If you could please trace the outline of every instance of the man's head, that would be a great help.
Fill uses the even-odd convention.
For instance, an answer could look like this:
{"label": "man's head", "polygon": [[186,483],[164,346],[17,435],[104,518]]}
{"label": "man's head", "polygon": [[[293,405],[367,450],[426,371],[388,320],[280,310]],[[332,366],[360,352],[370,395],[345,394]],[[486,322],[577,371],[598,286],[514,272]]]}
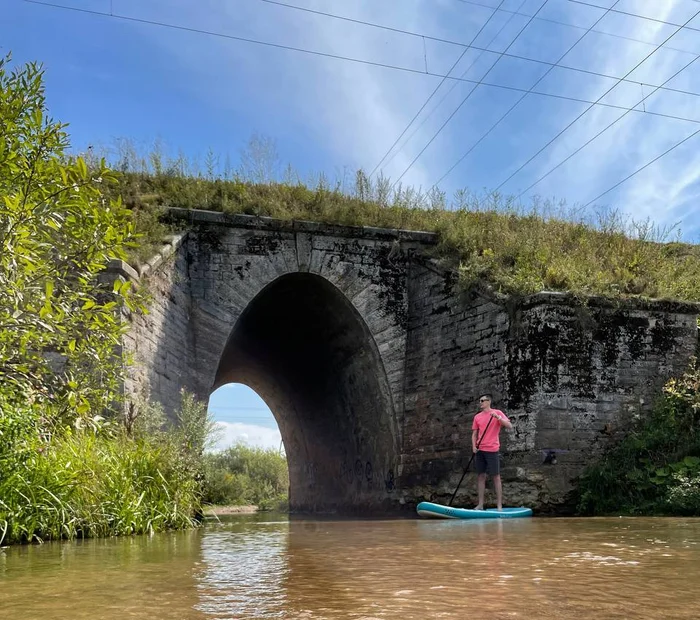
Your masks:
{"label": "man's head", "polygon": [[483,410],[487,410],[491,408],[491,403],[492,399],[491,394],[485,393],[480,396],[479,401],[480,408],[483,412]]}

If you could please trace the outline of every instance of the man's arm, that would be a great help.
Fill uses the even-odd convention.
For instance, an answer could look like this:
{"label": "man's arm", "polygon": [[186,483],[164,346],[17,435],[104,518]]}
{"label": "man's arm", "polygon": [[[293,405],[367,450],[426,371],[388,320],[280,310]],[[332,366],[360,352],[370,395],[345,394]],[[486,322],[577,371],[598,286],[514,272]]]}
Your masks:
{"label": "man's arm", "polygon": [[472,449],[474,453],[477,451],[478,430],[474,429],[472,432]]}
{"label": "man's arm", "polygon": [[501,415],[497,414],[499,413],[492,412],[491,415],[494,418],[504,427],[510,430],[514,427],[507,416],[500,411]]}

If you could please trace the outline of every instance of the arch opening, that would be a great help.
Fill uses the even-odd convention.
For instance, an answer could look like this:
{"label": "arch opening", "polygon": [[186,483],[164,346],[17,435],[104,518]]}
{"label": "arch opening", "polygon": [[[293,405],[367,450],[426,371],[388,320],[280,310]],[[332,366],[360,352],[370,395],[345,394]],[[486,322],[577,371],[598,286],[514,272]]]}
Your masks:
{"label": "arch opening", "polygon": [[217,444],[214,449],[220,451],[240,443],[255,448],[270,450],[283,454],[281,438],[277,422],[269,408],[262,398],[248,386],[238,383],[230,383],[220,386],[210,394],[208,405],[208,411],[217,425],[219,433]]}
{"label": "arch opening", "polygon": [[270,408],[278,423],[288,460],[290,484],[290,510],[298,512],[368,513],[389,511],[398,455],[398,438],[392,397],[379,351],[366,323],[344,294],[324,278],[307,272],[280,276],[262,290],[248,305],[236,322],[223,351],[212,390],[226,383],[243,383],[257,392]]}

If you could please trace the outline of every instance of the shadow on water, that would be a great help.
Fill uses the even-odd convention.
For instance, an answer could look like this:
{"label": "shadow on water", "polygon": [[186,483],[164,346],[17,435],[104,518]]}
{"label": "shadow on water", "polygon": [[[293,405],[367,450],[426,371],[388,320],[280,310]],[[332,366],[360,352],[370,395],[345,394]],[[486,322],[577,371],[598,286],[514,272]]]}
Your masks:
{"label": "shadow on water", "polygon": [[195,609],[198,599],[192,568],[193,560],[200,554],[202,531],[193,530],[148,536],[82,540],[10,547],[0,551],[0,616],[19,620],[65,618],[202,618],[201,614],[182,616],[182,609]]}

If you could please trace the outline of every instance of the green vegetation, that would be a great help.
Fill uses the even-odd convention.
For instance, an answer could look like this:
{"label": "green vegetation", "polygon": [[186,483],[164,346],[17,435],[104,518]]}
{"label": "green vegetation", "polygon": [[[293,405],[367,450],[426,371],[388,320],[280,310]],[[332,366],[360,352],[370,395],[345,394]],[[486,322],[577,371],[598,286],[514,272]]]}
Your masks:
{"label": "green vegetation", "polygon": [[204,499],[208,504],[233,506],[254,505],[261,510],[286,510],[289,482],[286,458],[273,449],[255,448],[240,444],[219,453],[207,454],[205,462],[205,482]]}
{"label": "green vegetation", "polygon": [[126,416],[119,396],[124,363],[115,349],[126,326],[121,319],[122,310],[142,311],[142,303],[125,282],[103,283],[102,275],[111,258],[123,258],[134,241],[132,214],[117,198],[109,198],[109,187],[115,185],[118,177],[103,163],[67,156],[68,138],[63,126],[46,116],[42,73],[35,64],[8,70],[9,57],[0,62],[0,544],[64,538],[128,534],[191,526],[201,510],[202,453],[212,428],[204,407],[185,394],[177,426],[166,428],[163,416],[150,406],[132,407]]}
{"label": "green vegetation", "polygon": [[[519,295],[550,289],[614,297],[638,295],[700,301],[700,248],[683,243],[663,243],[671,232],[626,220],[611,212],[585,217],[560,205],[536,201],[526,209],[499,194],[481,197],[462,190],[449,204],[443,192],[394,187],[385,177],[370,181],[363,172],[333,184],[322,177],[306,184],[289,169],[281,174],[271,143],[255,139],[236,172],[210,154],[203,169],[180,158],[168,160],[155,149],[146,160],[127,147],[118,155],[115,173],[102,158],[69,156],[65,127],[47,116],[42,71],[33,63],[10,71],[7,57],[0,64],[0,544],[65,538],[143,533],[195,525],[204,502],[216,504],[255,504],[262,508],[278,508],[285,503],[289,485],[286,460],[275,452],[237,446],[217,455],[204,453],[214,429],[203,405],[185,393],[176,426],[167,424],[161,410],[145,402],[124,412],[120,391],[125,362],[116,349],[124,330],[123,311],[144,311],[143,299],[124,282],[106,283],[102,277],[110,259],[144,260],[169,230],[162,217],[164,207],[198,208],[331,223],[433,231],[439,234],[437,257],[458,270],[464,287],[482,281],[502,292]],[[669,384],[651,419],[642,424],[581,479],[579,508],[594,514],[619,511],[700,514],[700,436],[698,429],[700,371],[696,365],[680,380]]]}
{"label": "green vegetation", "polygon": [[119,312],[120,307],[136,308],[136,300],[126,282],[112,286],[100,285],[99,277],[111,259],[123,257],[134,236],[130,211],[117,200],[106,200],[102,189],[118,181],[102,160],[89,168],[83,159],[66,156],[68,141],[64,126],[47,117],[41,72],[34,64],[8,72],[6,60],[0,60],[0,246],[0,384],[8,399],[46,403],[54,423],[88,422],[112,407],[116,397],[122,363],[113,353],[124,329]]}
{"label": "green vegetation", "polygon": [[700,515],[700,366],[694,359],[690,368],[681,378],[672,380],[664,388],[663,396],[656,402],[651,416],[639,422],[634,430],[606,454],[600,462],[586,471],[579,482],[577,492],[578,510],[585,514],[639,514]]}
{"label": "green vegetation", "polygon": [[134,213],[136,229],[143,234],[141,247],[132,253],[132,260],[147,258],[166,231],[158,216],[164,207],[209,210],[349,225],[363,225],[437,232],[440,239],[436,254],[450,267],[458,269],[464,287],[482,281],[504,293],[523,295],[545,290],[570,291],[579,295],[601,295],[613,298],[633,296],[700,301],[700,247],[676,242],[666,243],[674,231],[625,218],[613,211],[580,212],[565,206],[535,199],[528,207],[497,194],[482,196],[459,190],[449,203],[444,193],[435,189],[427,193],[393,184],[383,176],[371,181],[362,171],[331,184],[324,176],[305,183],[288,168],[283,173],[270,142],[253,138],[236,171],[227,163],[222,169],[217,158],[210,152],[203,167],[180,156],[169,160],[158,147],[143,157],[131,146],[122,142],[113,163],[122,174],[120,185],[114,188]]}
{"label": "green vegetation", "polygon": [[0,544],[28,542],[67,538],[138,534],[197,525],[196,516],[201,513],[202,444],[208,432],[206,413],[186,394],[178,417],[182,425],[169,428],[138,422],[128,431],[121,423],[104,424],[97,430],[66,430],[50,437],[45,434],[44,408],[10,405],[0,397],[0,438]]}

